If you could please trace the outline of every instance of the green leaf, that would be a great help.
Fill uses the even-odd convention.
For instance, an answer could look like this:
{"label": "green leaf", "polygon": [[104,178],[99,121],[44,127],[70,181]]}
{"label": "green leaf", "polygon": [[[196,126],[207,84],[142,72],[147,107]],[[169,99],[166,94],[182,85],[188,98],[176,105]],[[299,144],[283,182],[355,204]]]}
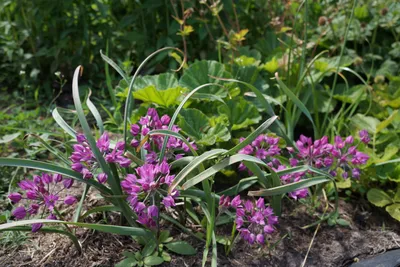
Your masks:
{"label": "green leaf", "polygon": [[289,184],[276,187],[268,189],[264,189],[257,191],[249,191],[248,194],[250,196],[269,196],[280,195],[295,191],[301,189],[310,187],[319,184],[331,181],[331,179],[326,177],[321,176],[317,176],[317,177],[310,178]]}
{"label": "green leaf", "polygon": [[75,139],[76,137],[76,132],[73,128],[69,126],[61,116],[59,113],[57,108],[54,108],[52,112],[52,115],[54,119],[61,128],[67,133]]}
{"label": "green leaf", "polygon": [[213,150],[206,152],[201,155],[197,157],[182,169],[176,176],[168,190],[170,192],[172,192],[179,183],[184,180],[186,176],[205,161],[211,158],[226,152],[226,150],[224,149],[213,149]]}
{"label": "green leaf", "polygon": [[151,75],[140,77],[137,78],[133,87],[134,91],[139,90],[149,86],[153,86],[158,90],[166,90],[170,88],[174,88],[179,86],[178,81],[173,73],[163,73],[163,74],[155,75]]}
{"label": "green leaf", "polygon": [[157,246],[157,242],[154,240],[145,240],[146,244],[143,249],[142,252],[143,257],[146,257],[152,254],[156,248]]}
{"label": "green leaf", "polygon": [[375,133],[378,125],[380,124],[380,121],[374,117],[367,116],[360,114],[356,114],[356,115],[352,117],[350,123],[356,128],[362,130],[360,129],[365,129],[369,132],[371,133]]}
{"label": "green leaf", "polygon": [[138,90],[133,93],[134,98],[137,99],[141,100],[144,102],[154,103],[163,107],[169,107],[178,104],[178,100],[181,95],[186,91],[186,89],[181,87],[170,88],[161,90],[157,89],[154,85],[151,85],[144,88]]}
{"label": "green leaf", "polygon": [[400,205],[399,203],[395,203],[395,204],[390,205],[386,207],[386,211],[395,219],[399,221],[400,221]]}
{"label": "green leaf", "polygon": [[342,226],[346,226],[344,227],[350,226],[350,222],[344,219],[338,219],[337,218],[336,223]]}
{"label": "green leaf", "polygon": [[390,125],[394,119],[395,119],[398,112],[398,110],[395,110],[388,118],[378,124],[376,128],[376,133],[378,133]]}
{"label": "green leaf", "polygon": [[115,267],[129,267],[136,266],[137,262],[138,261],[134,258],[130,257],[128,258],[127,258],[121,261],[116,264],[115,263]]}
{"label": "green leaf", "polygon": [[230,140],[231,139],[231,135],[227,127],[222,123],[218,122],[216,125],[210,128],[205,137],[205,139],[212,138],[210,137],[215,136],[216,140],[216,142],[225,142]]}
{"label": "green leaf", "polygon": [[[204,137],[206,131],[210,126],[210,122],[208,117],[204,113],[197,109],[184,109],[180,112],[179,117],[178,125],[184,133],[193,138],[196,142],[200,140]],[[214,144],[216,138],[214,138]]]}
{"label": "green leaf", "polygon": [[[218,77],[222,77],[229,78],[230,75],[225,71],[224,65],[218,62],[214,61],[197,61],[190,65],[188,69],[186,69],[179,82],[180,85],[189,89],[192,90],[201,85],[208,83],[214,83],[219,84],[222,82],[209,76]],[[227,91],[220,87],[212,86],[203,91],[205,93],[219,95],[224,97],[227,95]]]}
{"label": "green leaf", "polygon": [[48,163],[41,162],[32,160],[19,159],[7,158],[0,158],[0,166],[9,166],[29,168],[40,170],[48,172],[58,173],[64,176],[69,177],[81,182],[88,184],[97,188],[100,192],[109,195],[113,193],[106,187],[93,179],[83,179],[81,174],[72,170],[68,168],[64,168],[59,166]]}
{"label": "green leaf", "polygon": [[147,256],[149,257],[145,257],[144,260],[145,265],[152,266],[154,266],[162,264],[164,261],[165,260],[161,257],[155,256]]}
{"label": "green leaf", "polygon": [[[247,161],[259,164],[265,166],[267,166],[264,162],[259,159],[255,157],[243,154],[237,154],[223,160],[217,164],[212,166],[194,177],[188,180],[182,185],[182,189],[186,190],[187,189],[206,179],[207,179],[221,170],[230,165],[243,161]],[[207,153],[207,152],[200,156],[199,157],[199,158],[203,156],[203,155]],[[175,178],[173,183],[175,182],[176,178]],[[172,191],[171,188],[170,186],[170,190]],[[177,176],[178,177],[179,173]]]}
{"label": "green leaf", "polygon": [[219,113],[226,115],[229,119],[231,126],[231,130],[236,130],[246,128],[250,125],[258,123],[262,119],[256,107],[248,102],[242,97],[237,98],[226,101],[226,105],[223,105],[218,108]]}
{"label": "green leaf", "polygon": [[148,230],[136,227],[118,226],[111,225],[95,224],[75,222],[70,222],[57,220],[43,219],[34,219],[30,220],[24,220],[3,224],[0,225],[0,231],[7,231],[15,227],[34,224],[36,223],[51,224],[58,224],[73,225],[85,228],[96,230],[102,232],[122,235],[133,236],[140,236],[148,238],[150,242],[151,240],[155,241],[154,235]]}
{"label": "green leaf", "polygon": [[183,255],[195,255],[197,252],[190,244],[184,241],[179,241],[175,242],[172,242],[165,245],[169,250],[178,254]]}
{"label": "green leaf", "polygon": [[368,191],[367,196],[368,201],[375,205],[375,206],[382,207],[383,207],[389,204],[392,204],[393,202],[392,198],[386,193],[383,191],[382,190],[373,188]]}
{"label": "green leaf", "polygon": [[278,61],[277,61],[276,57],[273,57],[272,59],[264,64],[263,69],[271,73],[275,73],[276,71],[279,67]]}
{"label": "green leaf", "polygon": [[369,5],[365,4],[364,5],[356,7],[354,11],[354,14],[357,19],[364,19],[368,18],[369,14],[368,10],[368,6]]}
{"label": "green leaf", "polygon": [[310,121],[312,123],[314,131],[316,131],[316,128],[313,120],[311,115],[309,111],[306,107],[296,96],[280,79],[277,72],[276,74],[275,72],[275,77],[279,85],[282,90],[289,98],[301,111]]}
{"label": "green leaf", "polygon": [[0,139],[0,144],[7,143],[17,138],[21,133],[19,132],[16,133],[7,135],[5,135],[1,138]]}
{"label": "green leaf", "polygon": [[86,103],[88,107],[95,119],[101,135],[104,131],[104,128],[102,119],[100,114],[98,110],[95,105],[94,105],[90,99],[91,93],[91,89],[87,98],[87,99]]}
{"label": "green leaf", "polygon": [[398,188],[394,197],[394,199],[393,197],[394,202],[400,202],[400,188],[398,185]]}
{"label": "green leaf", "polygon": [[103,54],[101,50],[100,51],[101,57],[118,72],[125,81],[128,82],[128,79],[126,73],[111,59],[107,56]]}
{"label": "green leaf", "polygon": [[199,110],[195,109],[183,109],[180,114],[178,124],[182,131],[194,140],[196,141],[196,144],[209,146],[214,144],[216,142],[227,141],[230,139],[230,135],[229,131],[223,124],[219,123],[214,127],[211,127],[210,120],[206,115]]}
{"label": "green leaf", "polygon": [[[179,114],[183,107],[190,98],[197,92],[202,89],[210,86],[214,86],[214,84],[203,84],[189,92],[181,102],[179,105],[176,109],[172,117],[168,126],[168,130],[170,130],[171,131],[174,124]],[[163,159],[166,148],[168,142],[169,136],[166,136],[166,138],[164,138],[164,140],[160,153],[160,157],[161,161]]]}

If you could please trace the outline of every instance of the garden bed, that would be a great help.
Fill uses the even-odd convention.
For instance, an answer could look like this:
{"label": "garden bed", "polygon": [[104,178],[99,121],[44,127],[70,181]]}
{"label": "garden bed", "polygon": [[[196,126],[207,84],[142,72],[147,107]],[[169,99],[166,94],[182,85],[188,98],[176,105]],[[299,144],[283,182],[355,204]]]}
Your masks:
{"label": "garden bed", "polygon": [[[340,215],[351,223],[349,227],[329,226],[325,223],[321,225],[315,237],[305,266],[347,266],[356,261],[394,249],[399,248],[400,236],[400,228],[397,222],[381,211],[370,207],[368,203],[363,203],[358,200],[348,203],[340,200]],[[79,255],[70,240],[66,237],[55,234],[45,234],[41,233],[31,234],[31,239],[18,248],[11,249],[3,248],[0,253],[0,266],[44,266],[48,267],[69,266],[112,266],[121,260],[123,251],[138,251],[141,247],[128,237],[102,233],[91,230],[78,229],[77,234],[82,244],[83,254]],[[315,232],[315,227],[304,230],[299,227],[313,223],[315,219],[308,215],[304,205],[300,205],[287,201],[278,228],[280,236],[288,234],[273,250],[261,249],[256,246],[252,247],[240,240],[236,243],[229,257],[225,257],[223,246],[219,246],[218,261],[218,266],[300,266],[304,259]],[[194,256],[179,256],[171,254],[173,259],[168,263],[164,263],[163,266],[201,266],[201,252]],[[179,234],[179,230],[171,229],[176,240],[185,240],[192,244],[198,251],[203,251],[203,244],[184,234]],[[224,232],[219,234],[229,235],[229,227]],[[90,219],[96,220],[102,217],[98,216]],[[279,237],[273,236],[276,241]],[[118,218],[109,218],[115,220]]]}

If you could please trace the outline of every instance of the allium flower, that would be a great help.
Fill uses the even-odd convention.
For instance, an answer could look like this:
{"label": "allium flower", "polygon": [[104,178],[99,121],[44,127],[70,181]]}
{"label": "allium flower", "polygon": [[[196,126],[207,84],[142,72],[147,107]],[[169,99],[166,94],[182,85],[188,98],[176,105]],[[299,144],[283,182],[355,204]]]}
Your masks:
{"label": "allium flower", "polygon": [[[273,211],[271,207],[265,206],[264,199],[260,197],[255,203],[249,200],[245,201],[241,201],[239,195],[232,199],[232,201],[229,206],[236,209],[236,219],[235,217],[236,228],[239,232],[241,237],[246,241],[251,244],[257,243],[261,245],[265,243],[266,236],[274,232],[274,225],[278,223],[278,217],[273,215]],[[228,204],[226,200],[230,198],[223,196],[221,196],[220,205],[224,207]]]}
{"label": "allium flower", "polygon": [[[136,148],[140,145],[140,141],[152,130],[167,129],[170,122],[170,118],[168,115],[164,115],[160,118],[155,108],[149,108],[147,114],[143,117],[139,119],[138,124],[132,124],[130,128],[130,133],[132,134],[133,138],[130,143],[132,147]],[[161,150],[165,137],[161,135],[153,135],[143,144],[143,148],[147,151],[146,159],[146,163],[156,164],[158,159],[157,151]],[[189,152],[189,147],[181,140],[174,137],[169,137],[167,142],[165,156],[166,160],[174,160],[180,158],[182,154],[176,154],[176,150],[180,150],[184,152]],[[173,125],[172,131],[177,132],[181,131],[177,125]],[[192,142],[188,139],[189,142],[193,148],[193,149],[197,150],[197,147],[194,142]]]}
{"label": "allium flower", "polygon": [[[303,135],[302,134],[296,144],[298,151],[297,153],[292,147],[287,147],[287,150],[291,156],[289,160],[289,164],[283,163],[275,157],[281,153],[279,146],[277,146],[279,139],[269,137],[265,135],[260,135],[249,145],[240,150],[240,153],[254,156],[266,162],[269,167],[277,173],[290,167],[295,167],[301,165],[308,165],[325,171],[329,173],[333,176],[337,176],[338,168],[342,170],[342,176],[345,180],[350,176],[356,178],[360,178],[360,169],[357,167],[364,164],[368,161],[369,156],[357,150],[358,144],[354,145],[354,136],[349,136],[345,138],[336,135],[333,143],[329,143],[328,137],[326,136],[314,141],[310,138]],[[282,183],[285,184],[296,182],[307,178],[307,172],[296,172],[280,176]],[[296,199],[308,197],[308,189],[302,189],[287,194],[292,198]],[[368,132],[365,129],[359,132],[361,141],[368,144],[369,140]],[[245,170],[247,169],[242,162],[239,166],[239,170]]]}
{"label": "allium flower", "polygon": [[[59,174],[52,175],[44,173],[41,176],[35,175],[32,180],[24,180],[18,183],[19,187],[25,193],[22,194],[14,192],[9,194],[8,197],[13,203],[22,202],[28,207],[21,205],[14,210],[11,214],[17,219],[22,219],[28,216],[33,216],[39,214],[43,217],[47,210],[51,215],[47,218],[56,219],[53,212],[57,204],[63,202],[68,205],[71,205],[77,202],[76,198],[73,196],[67,196],[63,199],[60,195],[61,192],[70,188],[73,183],[73,179],[65,179]],[[32,232],[36,232],[40,230],[43,224],[32,224]],[[62,186],[54,186],[57,184],[62,182]],[[39,213],[40,208],[44,211]]]}
{"label": "allium flower", "polygon": [[[77,172],[81,173],[84,179],[90,179],[96,176],[100,183],[106,183],[107,177],[103,175],[99,177],[100,174],[95,174],[99,164],[98,163],[86,139],[83,134],[78,134],[77,139],[78,143],[73,146],[74,151],[69,158],[72,162],[71,169]],[[96,145],[98,149],[102,152],[104,157],[107,162],[112,163],[116,163],[125,168],[130,166],[131,162],[130,160],[123,156],[125,143],[123,142],[117,142],[113,149],[111,148],[110,139],[108,133],[104,132],[101,137],[97,140]]]}
{"label": "allium flower", "polygon": [[[275,138],[267,135],[262,134],[257,137],[252,143],[246,146],[239,151],[240,154],[252,155],[264,161],[268,162],[275,156],[280,155],[281,150],[278,146],[279,141],[279,137]],[[242,162],[239,166],[239,170],[246,170],[246,167]],[[240,138],[241,143],[245,138]]]}
{"label": "allium flower", "polygon": [[155,227],[155,221],[154,219],[158,217],[158,208],[156,213],[155,206],[150,206],[146,208],[147,203],[138,200],[143,198],[146,200],[152,199],[156,194],[162,197],[161,203],[167,208],[175,206],[175,199],[179,196],[179,192],[175,190],[170,195],[164,196],[159,190],[162,186],[168,187],[172,182],[175,176],[170,174],[170,166],[165,162],[158,164],[151,164],[147,163],[140,167],[136,168],[136,174],[128,174],[125,179],[121,182],[121,186],[124,192],[125,192],[129,195],[127,200],[132,208],[138,215],[138,222],[143,225],[150,228]]}

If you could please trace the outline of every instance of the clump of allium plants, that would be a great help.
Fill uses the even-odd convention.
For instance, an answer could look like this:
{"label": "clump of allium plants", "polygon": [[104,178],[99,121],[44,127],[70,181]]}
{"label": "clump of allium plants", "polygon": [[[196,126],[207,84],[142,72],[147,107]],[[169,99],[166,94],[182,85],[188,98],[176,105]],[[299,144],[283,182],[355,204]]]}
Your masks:
{"label": "clump of allium plants", "polygon": [[[61,164],[20,159],[0,158],[0,165],[17,166],[45,171],[40,175],[18,182],[19,189],[7,195],[14,208],[12,214],[16,222],[0,225],[0,231],[9,230],[46,231],[66,234],[80,250],[80,244],[72,228],[81,227],[112,233],[133,236],[148,242],[142,254],[135,254],[135,258],[126,260],[162,263],[168,260],[165,249],[187,255],[197,252],[189,243],[166,238],[162,229],[165,224],[172,224],[186,234],[194,237],[206,247],[203,262],[207,261],[208,249],[213,247],[212,265],[216,266],[217,239],[215,233],[217,225],[230,224],[233,229],[227,254],[238,239],[252,246],[265,247],[273,235],[279,235],[278,229],[282,198],[286,195],[295,200],[308,197],[311,186],[333,183],[339,174],[345,179],[351,178],[359,179],[362,167],[368,160],[368,156],[357,149],[360,143],[368,144],[369,138],[367,131],[361,131],[358,138],[337,136],[331,143],[326,136],[316,140],[301,135],[297,142],[287,143],[280,137],[271,132],[266,133],[269,126],[277,123],[277,116],[270,117],[246,137],[234,139],[232,143],[213,148],[203,146],[188,136],[181,129],[176,121],[180,112],[196,92],[213,84],[201,85],[185,95],[171,116],[156,106],[150,106],[144,116],[130,124],[131,97],[127,98],[124,116],[124,134],[107,132],[97,110],[93,104],[88,105],[97,122],[98,130],[94,132],[87,122],[79,95],[78,78],[82,70],[79,66],[75,72],[73,82],[73,95],[75,107],[82,131],[78,133],[63,120],[57,110],[52,113],[58,124],[70,135],[73,142],[71,155],[54,147],[51,151],[60,157]],[[217,173],[229,167],[243,177],[239,183],[218,193],[214,182]],[[86,215],[95,212],[119,212],[121,225],[111,225],[85,222]],[[85,207],[85,199],[89,190],[95,190],[109,205],[99,207]],[[70,190],[74,180],[82,187],[80,201]],[[63,206],[76,205],[71,216],[63,216]],[[194,233],[191,226],[195,222],[204,228]],[[133,78],[128,91],[128,96],[132,95]],[[322,220],[338,215],[336,210]],[[256,191],[245,192],[251,185]],[[56,227],[61,224],[65,226],[65,231]],[[72,218],[69,222],[63,218]]]}

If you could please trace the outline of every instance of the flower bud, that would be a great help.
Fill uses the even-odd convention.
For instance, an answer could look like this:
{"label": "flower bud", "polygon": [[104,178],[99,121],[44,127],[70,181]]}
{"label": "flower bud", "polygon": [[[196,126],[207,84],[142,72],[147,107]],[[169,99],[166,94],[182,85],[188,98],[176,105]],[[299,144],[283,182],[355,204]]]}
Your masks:
{"label": "flower bud", "polygon": [[77,201],[77,199],[73,196],[67,196],[66,198],[65,196],[64,203],[67,205],[72,205],[76,203]]}
{"label": "flower bud", "polygon": [[13,216],[17,219],[23,219],[26,215],[26,211],[24,207],[20,206],[21,207],[17,207],[12,213]]}
{"label": "flower bud", "polygon": [[17,193],[10,193],[8,196],[8,197],[11,201],[13,203],[18,203],[22,198],[21,194]]}

